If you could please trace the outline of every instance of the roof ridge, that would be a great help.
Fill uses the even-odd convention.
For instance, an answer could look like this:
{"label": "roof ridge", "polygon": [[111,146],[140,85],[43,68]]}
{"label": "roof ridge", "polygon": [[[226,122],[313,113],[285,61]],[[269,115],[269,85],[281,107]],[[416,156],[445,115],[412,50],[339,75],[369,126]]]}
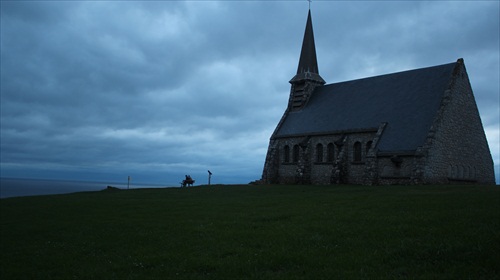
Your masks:
{"label": "roof ridge", "polygon": [[324,86],[327,86],[335,84],[346,83],[370,79],[377,78],[385,76],[395,75],[412,72],[421,71],[427,70],[432,68],[436,68],[448,66],[455,65],[460,62],[456,62],[448,63],[439,65],[423,67],[421,68],[404,70],[396,72],[381,74],[378,75],[361,78],[354,79],[325,84]]}

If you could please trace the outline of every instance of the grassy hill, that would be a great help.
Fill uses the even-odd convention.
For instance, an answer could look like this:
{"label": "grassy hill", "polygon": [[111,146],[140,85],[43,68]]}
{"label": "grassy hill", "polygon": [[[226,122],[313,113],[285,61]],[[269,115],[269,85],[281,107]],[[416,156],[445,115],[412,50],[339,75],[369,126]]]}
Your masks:
{"label": "grassy hill", "polygon": [[266,279],[377,278],[466,279],[500,279],[500,187],[442,186],[246,186],[220,186],[166,189],[111,190],[105,191],[34,197],[0,199],[1,230],[0,249],[1,279],[226,279],[243,278]]}

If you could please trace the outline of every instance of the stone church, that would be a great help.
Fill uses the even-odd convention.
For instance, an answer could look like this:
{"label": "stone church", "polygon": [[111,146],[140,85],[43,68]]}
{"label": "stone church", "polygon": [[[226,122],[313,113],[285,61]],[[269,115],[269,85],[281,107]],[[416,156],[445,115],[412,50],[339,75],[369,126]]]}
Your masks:
{"label": "stone church", "polygon": [[447,64],[326,85],[319,73],[310,11],[309,9],[297,73],[290,81],[291,88],[288,106],[271,137],[265,163],[261,182],[269,184],[359,184],[373,185],[396,184],[454,184],[459,183],[494,184],[494,171],[493,162],[463,59]]}

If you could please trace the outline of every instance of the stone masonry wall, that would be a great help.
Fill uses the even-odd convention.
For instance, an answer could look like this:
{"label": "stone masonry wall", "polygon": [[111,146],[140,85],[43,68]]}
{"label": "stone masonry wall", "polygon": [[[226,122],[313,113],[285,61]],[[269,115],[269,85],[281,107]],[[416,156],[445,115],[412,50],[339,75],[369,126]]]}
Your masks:
{"label": "stone masonry wall", "polygon": [[444,94],[443,100],[434,123],[427,138],[426,164],[424,168],[424,183],[454,183],[458,182],[471,183],[494,184],[494,177],[493,162],[479,114],[463,61],[459,60],[453,74],[452,81],[449,88]]}
{"label": "stone masonry wall", "polygon": [[415,156],[407,155],[394,155],[392,156],[379,157],[378,160],[379,184],[384,185],[406,185],[411,183],[411,178],[415,175],[413,174],[415,167]]}
{"label": "stone masonry wall", "polygon": [[260,181],[266,184],[275,184],[279,182],[279,177],[278,173],[279,165],[279,147],[277,146],[278,142],[275,140],[271,139],[269,143],[268,149],[264,165],[262,177]]}
{"label": "stone masonry wall", "polygon": [[[267,175],[263,176],[263,181],[268,182],[272,182],[271,178],[277,177],[276,182],[282,184],[290,184],[294,183],[309,184],[328,184],[339,183],[364,184],[364,179],[367,155],[367,143],[374,140],[375,131],[366,132],[354,133],[346,135],[342,134],[336,134],[320,136],[309,136],[282,138],[272,140],[274,151],[273,153],[268,152],[264,174],[267,170]],[[353,147],[356,142],[361,143],[361,161],[354,161],[354,151]],[[333,159],[329,158],[328,149],[328,144],[332,144],[334,148]],[[299,153],[296,162],[294,159],[294,146],[298,146]],[[288,146],[288,157],[285,153],[285,146]],[[317,149],[319,143],[322,147],[322,151]],[[273,154],[274,164],[272,162],[270,154]],[[272,171],[274,165],[276,166],[276,172]],[[335,175],[341,176],[337,181]],[[318,156],[318,152],[323,153]]]}
{"label": "stone masonry wall", "polygon": [[[365,132],[363,133],[357,133],[349,134],[345,146],[345,151],[347,155],[347,160],[346,164],[347,168],[347,179],[346,183],[353,184],[362,184],[366,183],[364,178],[366,171],[368,158],[367,157],[369,151],[367,148],[368,141],[372,141],[372,146],[376,133],[374,132]],[[361,144],[361,161],[356,161],[354,157],[354,146],[357,141]]]}

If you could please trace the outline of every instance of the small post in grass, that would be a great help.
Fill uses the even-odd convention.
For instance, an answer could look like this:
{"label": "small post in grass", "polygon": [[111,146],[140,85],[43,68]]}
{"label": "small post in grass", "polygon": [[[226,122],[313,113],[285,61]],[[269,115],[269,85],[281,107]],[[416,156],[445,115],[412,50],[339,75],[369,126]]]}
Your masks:
{"label": "small post in grass", "polygon": [[211,179],[212,173],[209,169],[208,172],[208,183],[209,187],[211,183]]}
{"label": "small post in grass", "polygon": [[129,189],[131,177],[129,175],[128,178],[127,189]]}

